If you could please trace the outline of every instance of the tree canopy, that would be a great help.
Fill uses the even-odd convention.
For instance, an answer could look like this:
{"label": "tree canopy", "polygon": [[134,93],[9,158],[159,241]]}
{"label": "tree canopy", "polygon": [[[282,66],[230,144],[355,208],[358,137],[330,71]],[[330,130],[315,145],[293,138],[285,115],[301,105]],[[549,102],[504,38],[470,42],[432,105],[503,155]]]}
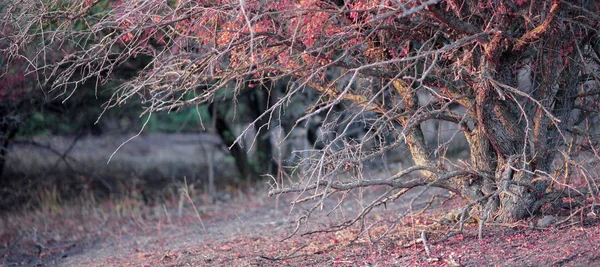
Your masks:
{"label": "tree canopy", "polygon": [[[273,118],[278,118],[292,97],[308,90],[315,90],[320,96],[295,123],[299,125],[316,114],[335,116],[334,106],[342,102],[349,105],[350,121],[364,121],[369,132],[361,139],[343,140],[348,127],[338,132],[337,138],[304,158],[301,164],[308,166],[295,185],[274,184],[271,194],[299,192],[303,201],[317,201],[311,212],[322,206],[323,199],[363,187],[382,185],[390,188],[354,218],[338,226],[345,227],[361,219],[374,207],[395,199],[416,186],[441,187],[465,197],[481,219],[508,222],[531,216],[547,203],[555,203],[568,191],[576,195],[581,206],[593,196],[592,212],[596,206],[598,191],[597,174],[590,171],[600,158],[597,152],[598,108],[600,89],[600,6],[596,1],[554,0],[539,1],[517,0],[474,1],[470,0],[359,0],[355,1],[321,0],[274,1],[252,0],[159,1],[155,0],[51,0],[21,0],[4,10],[2,41],[12,44],[2,49],[14,59],[25,57],[30,64],[29,71],[37,73],[41,81],[55,90],[71,91],[92,80],[100,84],[111,78],[122,68],[140,69],[116,89],[107,109],[138,97],[146,105],[146,112],[173,111],[185,106],[212,103],[224,89],[237,94],[243,89],[271,91],[266,82],[285,78],[288,82],[284,94],[272,94],[272,102],[250,126],[269,127]],[[415,165],[387,177],[367,178],[363,164],[402,144],[406,143]],[[448,141],[435,144],[427,141],[425,124],[430,121],[442,121],[454,125],[455,133]],[[470,159],[462,162],[444,155],[444,149],[457,136],[465,136]],[[364,143],[391,135],[393,141],[368,148]],[[148,63],[132,66],[131,58],[148,57]],[[32,46],[39,52],[32,55],[22,53],[23,49]],[[50,49],[61,55],[49,58],[45,52]],[[576,184],[574,176],[581,177],[582,184]],[[377,115],[366,120],[363,114]]]}

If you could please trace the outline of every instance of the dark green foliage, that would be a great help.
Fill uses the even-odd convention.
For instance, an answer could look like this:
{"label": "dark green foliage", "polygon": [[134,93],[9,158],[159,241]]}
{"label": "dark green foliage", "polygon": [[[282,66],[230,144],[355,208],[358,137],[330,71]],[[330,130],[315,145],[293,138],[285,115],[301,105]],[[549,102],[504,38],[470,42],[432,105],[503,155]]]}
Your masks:
{"label": "dark green foliage", "polygon": [[[196,107],[187,107],[177,112],[169,113],[164,112],[162,113],[153,114],[148,123],[145,129],[148,132],[179,133],[186,132],[198,132],[210,128],[210,125],[206,124],[210,120],[207,107],[203,105],[200,105]],[[147,120],[147,116],[145,116],[142,120],[143,121]]]}

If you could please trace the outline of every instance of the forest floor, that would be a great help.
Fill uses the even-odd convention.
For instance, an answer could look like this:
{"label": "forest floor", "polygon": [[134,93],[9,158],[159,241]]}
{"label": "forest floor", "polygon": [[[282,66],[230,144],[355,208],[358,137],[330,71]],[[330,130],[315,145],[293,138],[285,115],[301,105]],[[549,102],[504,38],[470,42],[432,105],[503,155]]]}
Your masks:
{"label": "forest floor", "polygon": [[[573,210],[562,214],[551,210],[544,210],[543,214],[512,225],[485,224],[482,240],[478,239],[478,227],[474,224],[466,224],[462,233],[447,237],[458,229],[456,223],[439,224],[440,217],[465,203],[457,197],[445,202],[449,194],[442,190],[427,189],[410,207],[410,202],[423,189],[415,188],[396,201],[374,208],[362,225],[371,227],[361,232],[360,223],[338,232],[305,233],[346,221],[354,216],[385,188],[356,190],[346,196],[345,204],[330,212],[338,203],[334,196],[323,203],[323,209],[313,214],[307,224],[303,223],[294,236],[288,238],[296,228],[299,216],[304,215],[310,203],[292,206],[295,195],[267,197],[268,186],[257,186],[239,190],[230,190],[214,204],[204,192],[200,177],[194,177],[188,173],[203,173],[206,163],[197,160],[207,153],[216,154],[218,177],[226,177],[232,168],[216,145],[189,135],[149,135],[140,137],[123,147],[108,166],[107,159],[119,144],[128,137],[83,138],[73,146],[72,138],[39,139],[33,150],[27,144],[11,152],[13,166],[26,170],[49,171],[60,168],[73,172],[58,156],[71,150],[69,164],[79,168],[72,184],[80,184],[81,194],[68,200],[61,199],[55,185],[47,177],[29,183],[33,185],[48,183],[37,196],[30,195],[37,190],[8,193],[20,197],[8,203],[40,203],[26,208],[14,208],[10,211],[0,211],[0,266],[522,266],[600,266],[600,217],[587,211]],[[129,181],[132,177],[154,177],[162,173],[169,177],[187,177],[186,184],[178,180],[172,188],[156,182],[156,187],[173,189],[167,197],[149,201],[135,184],[124,188],[119,197],[97,198],[85,191],[93,187],[90,181],[105,179],[110,187],[114,187],[110,179],[120,168],[130,174],[122,181]],[[416,212],[427,206],[428,210],[417,215],[396,219],[408,210]],[[73,188],[65,179],[61,172],[56,175],[67,189]],[[131,170],[121,166],[129,166],[135,163],[142,167]],[[48,144],[61,153],[52,153],[44,144]],[[426,235],[427,251],[421,236],[425,231]],[[434,195],[440,196],[428,205]],[[93,173],[99,177],[90,177],[86,173]],[[142,180],[146,186],[153,181]]]}
{"label": "forest floor", "polygon": [[[396,217],[408,208],[407,202],[418,190],[387,206],[373,210],[366,223],[377,221],[382,222],[360,236],[358,226],[335,233],[320,233],[302,236],[308,230],[322,229],[332,223],[346,220],[362,205],[358,200],[329,215],[315,214],[307,228],[301,227],[296,235],[285,240],[295,229],[297,217],[303,213],[302,205],[291,209],[292,196],[266,197],[267,187],[249,189],[230,200],[213,204],[203,201],[203,194],[169,201],[162,205],[149,206],[138,200],[127,198],[96,203],[89,201],[61,205],[23,213],[3,214],[0,223],[0,266],[313,266],[581,266],[600,266],[600,220],[598,216],[579,214],[570,218],[557,215],[554,221],[562,224],[551,223],[542,228],[536,226],[540,217],[510,225],[486,225],[481,240],[477,239],[477,225],[466,224],[462,234],[455,235],[442,242],[437,242],[456,229],[451,225],[439,225],[435,222],[441,214],[460,204],[460,200],[452,200],[442,205],[436,201],[427,212],[400,220],[385,237],[377,242],[371,241],[386,231]],[[427,233],[426,241],[431,249],[428,254],[420,238],[423,231]],[[360,199],[366,200],[378,190],[362,193]],[[430,190],[426,194],[446,195],[443,191]],[[426,196],[423,201],[414,206],[422,207],[429,201]],[[326,210],[336,203],[325,203]]]}

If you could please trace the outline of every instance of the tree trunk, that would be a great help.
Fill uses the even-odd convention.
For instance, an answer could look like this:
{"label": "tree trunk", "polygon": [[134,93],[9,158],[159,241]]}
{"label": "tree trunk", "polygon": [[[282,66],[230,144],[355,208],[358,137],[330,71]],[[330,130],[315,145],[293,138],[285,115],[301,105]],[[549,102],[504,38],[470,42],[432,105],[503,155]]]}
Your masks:
{"label": "tree trunk", "polygon": [[471,201],[477,200],[485,195],[492,194],[497,188],[497,186],[494,177],[497,164],[497,158],[496,153],[483,131],[482,127],[476,127],[474,130],[466,134],[467,141],[470,149],[470,159],[473,168],[486,176],[479,180],[464,180],[461,187],[464,195]]}
{"label": "tree trunk", "polygon": [[[279,170],[278,165],[273,156],[273,147],[268,129],[265,128],[270,116],[263,116],[262,119],[258,120],[254,126],[256,133],[256,155],[255,159],[251,164],[254,168],[254,172],[260,175],[269,173],[270,174],[274,174]],[[269,105],[269,95],[265,88],[255,88],[250,94],[248,105],[251,117],[253,119],[257,118],[265,112]]]}
{"label": "tree trunk", "polygon": [[0,143],[1,147],[0,148],[0,187],[7,185],[10,181],[7,181],[3,175],[3,172],[5,167],[8,150],[10,143],[15,136],[18,130],[18,127],[3,126],[1,130]]}
{"label": "tree trunk", "polygon": [[250,164],[248,160],[248,156],[246,152],[243,147],[239,144],[233,145],[236,138],[235,134],[232,130],[228,125],[226,121],[225,114],[215,109],[213,113],[213,102],[208,108],[210,116],[215,116],[215,130],[227,147],[231,147],[230,152],[235,160],[236,166],[241,175],[243,179],[249,182],[258,180],[259,176],[255,173]]}
{"label": "tree trunk", "polygon": [[[547,63],[541,69],[543,80],[534,81],[537,89],[531,96],[535,101],[530,111],[514,104],[521,99],[510,98],[498,84],[511,87],[514,92],[518,86],[518,79],[510,64],[518,60],[497,41],[504,37],[499,32],[484,46],[485,56],[478,62],[482,76],[489,77],[478,82],[474,88],[475,94],[474,110],[470,115],[476,119],[474,129],[466,135],[470,147],[472,167],[484,176],[480,181],[474,181],[462,188],[464,195],[473,200],[487,196],[493,198],[480,204],[490,216],[483,216],[501,222],[512,222],[531,216],[544,204],[540,201],[550,183],[544,179],[534,179],[536,173],[550,173],[556,149],[561,144],[559,130],[568,128],[569,118],[575,102],[577,74],[571,72],[577,68],[568,68],[567,64],[575,64],[574,61],[565,61],[559,56],[560,42],[556,41],[550,42],[548,52],[541,60]],[[555,116],[561,122],[552,121],[551,116]]]}

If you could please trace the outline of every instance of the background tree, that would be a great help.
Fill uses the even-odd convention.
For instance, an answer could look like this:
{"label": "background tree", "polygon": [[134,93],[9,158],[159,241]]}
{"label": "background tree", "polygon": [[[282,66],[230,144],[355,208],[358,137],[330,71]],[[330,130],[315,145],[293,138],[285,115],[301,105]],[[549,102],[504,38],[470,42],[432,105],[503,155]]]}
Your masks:
{"label": "background tree", "polygon": [[[33,86],[26,80],[33,78],[24,74],[23,62],[14,62],[11,68],[8,67],[6,55],[0,55],[0,132],[0,178],[2,177],[9,145],[16,135],[19,128],[28,113],[26,108],[36,100],[32,96]],[[4,185],[4,179],[0,179],[0,184]]]}
{"label": "background tree", "polygon": [[[98,78],[102,81],[130,58],[144,55],[152,59],[143,70],[117,88],[108,108],[138,95],[146,106],[145,112],[174,111],[184,106],[213,102],[220,91],[229,91],[235,96],[242,95],[248,83],[258,85],[284,78],[291,79],[285,95],[277,96],[234,142],[238,143],[251,128],[266,126],[283,110],[292,96],[313,89],[321,96],[296,123],[300,124],[317,114],[337,115],[333,107],[344,101],[352,115],[346,121],[363,121],[370,129],[361,139],[343,140],[349,127],[337,132],[336,138],[310,154],[300,164],[309,167],[294,185],[275,184],[270,194],[298,192],[307,200],[317,200],[310,212],[320,207],[326,198],[359,188],[380,185],[390,187],[353,219],[338,225],[337,229],[350,225],[362,218],[374,207],[397,198],[412,188],[420,186],[445,188],[466,198],[484,223],[488,220],[510,222],[534,215],[545,203],[557,203],[566,195],[576,196],[577,203],[594,211],[598,188],[592,168],[600,158],[596,151],[599,84],[600,26],[599,5],[594,1],[508,1],[431,0],[427,1],[309,1],[158,1],[154,0],[118,1],[52,1],[26,0],[11,8],[4,19],[5,25],[15,25],[20,31],[5,37],[13,44],[5,51],[14,55],[33,38],[46,37],[48,42],[38,43],[38,51],[43,51],[49,43],[66,46],[77,40],[84,48],[67,53],[62,60],[46,63],[41,52],[28,59],[49,77],[46,81],[53,89]],[[438,146],[426,141],[428,133],[422,126],[433,119],[455,124],[456,135],[466,137],[470,158],[466,162],[445,157],[444,147],[453,142],[452,138]],[[406,143],[415,164],[388,177],[367,178],[363,164],[402,144]],[[371,148],[363,144],[389,136],[395,139]],[[90,10],[107,3],[111,8],[91,16]],[[38,30],[51,21],[59,27],[48,31]],[[581,177],[582,185],[575,184],[574,175]],[[79,22],[89,26],[83,29],[76,28]],[[268,90],[260,85],[253,90]],[[586,206],[585,198],[594,203]]]}
{"label": "background tree", "polygon": [[[247,153],[247,148],[240,142],[236,142],[237,135],[235,129],[235,124],[245,121],[247,123],[259,118],[270,105],[270,101],[268,91],[277,89],[268,84],[256,85],[248,83],[240,93],[241,97],[235,100],[237,106],[240,110],[231,110],[231,104],[234,100],[232,95],[215,101],[208,106],[208,110],[211,117],[215,116],[215,130],[225,145],[230,148],[230,153],[234,157],[238,171],[243,179],[247,181],[258,181],[262,175],[269,174],[275,174],[279,171],[279,167],[274,157],[274,150],[268,130],[260,126],[266,123],[255,123],[252,130],[256,133],[256,137],[253,141],[253,147],[256,149],[254,154]],[[255,85],[264,87],[259,90],[254,89]],[[263,117],[263,121],[268,119]]]}

